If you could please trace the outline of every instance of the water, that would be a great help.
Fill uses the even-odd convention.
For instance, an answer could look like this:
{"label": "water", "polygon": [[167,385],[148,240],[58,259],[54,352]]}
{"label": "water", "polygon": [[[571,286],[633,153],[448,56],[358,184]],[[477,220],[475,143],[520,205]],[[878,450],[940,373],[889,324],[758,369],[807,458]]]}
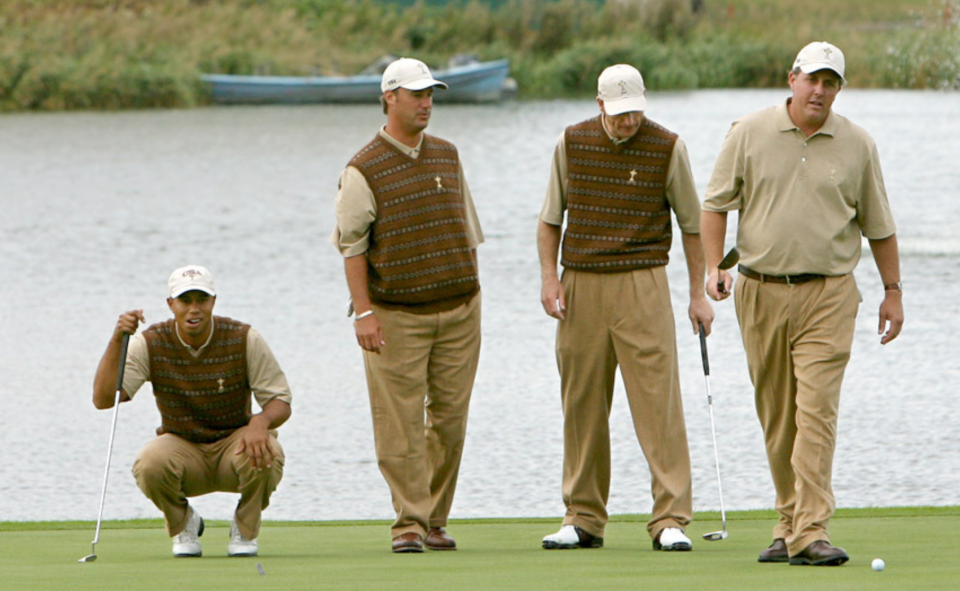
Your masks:
{"label": "water", "polygon": [[[267,338],[288,376],[295,396],[293,418],[280,432],[288,457],[286,474],[266,515],[270,519],[393,518],[389,495],[376,466],[361,356],[345,313],[347,293],[339,253],[328,243],[338,174],[352,154],[373,136],[384,117],[375,106],[305,106],[108,113],[24,114],[0,116],[0,392],[0,443],[7,456],[0,466],[0,520],[95,519],[111,417],[90,404],[92,377],[119,312],[142,307],[149,323],[166,319],[165,281],[172,268],[195,261],[213,269],[220,289],[216,312],[250,322]],[[868,250],[856,273],[864,298],[842,400],[834,483],[839,506],[960,505],[960,366],[956,341],[960,271],[959,218],[960,101],[956,94],[846,89],[834,108],[870,130],[878,144],[892,205],[899,225],[907,324],[900,339],[884,348],[878,345],[876,312],[883,292]],[[593,101],[559,101],[480,106],[438,106],[430,130],[458,144],[487,238],[480,251],[484,304],[484,339],[454,517],[561,516],[561,415],[553,343],[555,323],[540,310],[535,230],[555,141],[564,126],[595,114]],[[716,306],[715,334],[709,339],[712,380],[726,509],[770,508],[773,494],[731,301]],[[648,115],[686,138],[701,195],[729,122],[741,114],[780,102],[787,91],[703,91],[651,95]],[[695,510],[719,509],[700,353],[686,317],[686,270],[678,243],[670,271],[677,320],[682,387],[694,472]],[[160,516],[134,485],[129,469],[138,448],[153,435],[158,417],[148,385],[134,403],[122,405],[105,512],[106,519]],[[613,474],[610,513],[648,512],[651,508],[649,474],[634,435],[621,388],[613,408]],[[220,493],[193,501],[207,518],[228,518],[237,497]]]}

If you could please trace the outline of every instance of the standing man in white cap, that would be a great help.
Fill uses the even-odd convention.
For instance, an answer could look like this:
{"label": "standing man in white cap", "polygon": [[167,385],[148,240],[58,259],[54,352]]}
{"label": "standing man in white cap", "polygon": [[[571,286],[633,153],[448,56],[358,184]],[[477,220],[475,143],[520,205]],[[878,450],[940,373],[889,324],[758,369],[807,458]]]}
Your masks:
{"label": "standing man in white cap", "polygon": [[904,319],[896,231],[884,187],[877,148],[868,133],[831,109],[844,84],[845,59],[840,49],[826,42],[814,42],[801,49],[787,78],[793,95],[782,104],[735,120],[721,148],[703,204],[702,223],[706,258],[710,269],[707,292],[716,301],[729,297],[732,286],[731,274],[716,267],[723,255],[727,211],[739,211],[736,243],[741,255],[735,302],[773,482],[779,520],[773,531],[773,544],[759,554],[759,562],[788,562],[797,565],[839,565],[849,560],[845,550],[832,546],[826,529],[836,507],[831,485],[841,383],[851,350],[860,295],[852,273],[861,255],[861,236],[867,237],[886,292],[878,314],[882,345],[898,337]]}
{"label": "standing man in white cap", "polygon": [[[230,527],[229,556],[256,556],[262,512],[281,479],[285,456],[274,431],[291,416],[291,393],[285,376],[263,338],[247,324],[212,314],[217,295],[210,270],[193,264],[176,270],[170,275],[168,305],[174,317],[136,334],[139,323],[145,321],[142,309],[122,313],[96,372],[92,402],[99,410],[113,407],[124,335],[130,335],[120,402],[130,401],[146,380],[151,382],[162,421],[156,436],[139,451],[132,471],[141,490],[164,514],[167,531],[173,539],[173,554],[178,557],[202,556],[200,537],[205,529],[203,520],[186,499],[214,492],[237,492],[241,495]],[[251,410],[251,393],[262,410],[255,415]]]}
{"label": "standing man in white cap", "polygon": [[446,89],[448,85],[434,79],[426,65],[416,59],[402,58],[388,65],[383,75],[381,103],[388,120],[371,141],[353,157],[341,175],[336,204],[337,225],[331,239],[344,257],[346,277],[351,297],[357,343],[363,350],[379,468],[391,491],[396,519],[391,529],[392,552],[422,552],[425,545],[430,550],[456,550],[456,543],[446,530],[463,451],[468,410],[480,349],[480,294],[476,249],[484,239],[455,145],[424,132],[431,116],[434,88]]}
{"label": "standing man in white cap", "polygon": [[[674,319],[666,270],[673,238],[671,210],[677,218],[690,281],[689,317],[695,334],[700,322],[709,333],[713,312],[703,290],[704,263],[699,231],[699,203],[685,145],[676,135],[646,117],[645,88],[641,74],[632,66],[620,64],[605,69],[599,78],[597,101],[600,115],[566,129],[557,142],[546,198],[538,224],[538,244],[542,281],[541,302],[546,314],[558,320],[556,351],[561,380],[564,421],[564,462],[562,491],[566,512],[561,530],[542,539],[544,549],[595,548],[603,545],[611,467],[609,424],[616,368],[619,364],[636,432],[651,471],[653,506],[647,529],[656,550],[689,551],[693,545],[683,531],[692,519],[691,469],[680,390]],[[562,280],[557,277],[558,251],[564,268]]]}

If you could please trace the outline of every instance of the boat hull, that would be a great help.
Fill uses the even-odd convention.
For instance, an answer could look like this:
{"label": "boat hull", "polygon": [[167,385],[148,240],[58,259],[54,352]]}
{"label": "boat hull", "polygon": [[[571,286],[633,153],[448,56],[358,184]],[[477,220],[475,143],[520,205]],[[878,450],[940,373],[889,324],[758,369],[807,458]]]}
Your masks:
{"label": "boat hull", "polygon": [[[381,75],[364,75],[345,77],[295,77],[273,76],[244,76],[217,74],[205,74],[200,78],[209,85],[212,101],[219,104],[299,104],[322,103],[366,103],[377,102],[381,94],[380,85]],[[498,60],[434,71],[433,76],[449,85],[449,90],[438,90],[434,96],[437,102],[485,103],[502,100],[504,86],[509,70],[509,60]]]}

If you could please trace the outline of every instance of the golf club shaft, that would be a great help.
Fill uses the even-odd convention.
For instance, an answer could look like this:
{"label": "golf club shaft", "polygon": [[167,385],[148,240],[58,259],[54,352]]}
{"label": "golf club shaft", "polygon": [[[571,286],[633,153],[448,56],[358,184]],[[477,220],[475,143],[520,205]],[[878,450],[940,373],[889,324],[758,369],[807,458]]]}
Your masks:
{"label": "golf club shaft", "polygon": [[711,429],[715,460],[718,488],[722,521],[722,529],[726,532],[726,524],[725,511],[723,499],[722,485],[719,459],[715,428],[713,407],[709,392],[709,381],[706,377],[707,382],[708,400],[708,405],[711,424]]}
{"label": "golf club shaft", "polygon": [[709,366],[708,353],[704,328],[702,323],[698,321],[701,350],[709,412],[710,419],[712,440],[714,453],[721,512],[723,531],[726,531],[726,524],[725,511],[723,498],[720,467],[713,408],[709,377]]}
{"label": "golf club shaft", "polygon": [[101,529],[105,498],[115,436],[118,419],[118,415],[121,399],[123,378],[129,340],[129,334],[123,334],[122,345],[119,363],[117,385],[113,410],[112,423],[109,440],[101,493],[95,537],[92,543],[94,546],[98,543]]}

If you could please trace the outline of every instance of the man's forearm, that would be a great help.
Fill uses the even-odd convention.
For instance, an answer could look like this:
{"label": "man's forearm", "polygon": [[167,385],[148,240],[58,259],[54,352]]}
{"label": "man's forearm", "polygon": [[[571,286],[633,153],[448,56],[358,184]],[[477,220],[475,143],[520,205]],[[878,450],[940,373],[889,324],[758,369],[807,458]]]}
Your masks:
{"label": "man's forearm", "polygon": [[561,242],[562,231],[561,226],[556,226],[538,219],[537,240],[538,252],[541,268],[541,280],[553,279],[557,277],[557,270],[558,254]]}
{"label": "man's forearm", "polygon": [[292,413],[291,405],[283,400],[273,399],[265,405],[260,413],[251,418],[251,423],[255,420],[265,422],[266,429],[274,429],[279,427],[287,421]]}
{"label": "man's forearm", "polygon": [[884,285],[889,285],[897,283],[901,281],[899,258],[898,245],[896,233],[886,238],[877,240],[869,240],[870,247],[878,270]]}
{"label": "man's forearm", "polygon": [[719,264],[723,257],[723,251],[727,225],[727,212],[715,212],[703,211],[701,215],[701,238],[705,261],[706,268],[713,269]]}
{"label": "man's forearm", "polygon": [[682,233],[682,243],[688,270],[690,290],[691,298],[700,297],[704,297],[704,278],[705,268],[703,243],[699,234],[694,234]]}
{"label": "man's forearm", "polygon": [[355,312],[360,314],[370,310],[372,306],[370,301],[368,287],[368,276],[367,259],[365,254],[344,258],[345,273],[349,291]]}

